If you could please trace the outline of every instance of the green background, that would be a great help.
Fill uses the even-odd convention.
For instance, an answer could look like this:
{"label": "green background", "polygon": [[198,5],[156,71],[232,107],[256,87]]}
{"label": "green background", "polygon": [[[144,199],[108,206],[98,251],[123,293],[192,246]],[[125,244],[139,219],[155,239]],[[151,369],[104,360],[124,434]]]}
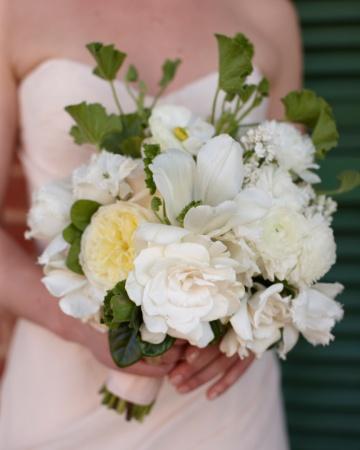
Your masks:
{"label": "green background", "polygon": [[[336,238],[338,246],[338,262],[325,279],[329,281],[341,281],[347,289],[339,298],[345,308],[345,318],[335,329],[336,341],[326,348],[314,348],[302,341],[283,364],[283,382],[292,450],[360,450],[360,278],[359,274],[360,248],[360,188],[350,194],[338,197],[339,209],[334,224]],[[340,133],[340,144],[323,164],[321,174],[327,187],[334,186],[336,173],[345,168],[360,169],[360,0],[299,0],[295,2],[301,19],[305,54],[305,86],[325,97],[333,107]]]}

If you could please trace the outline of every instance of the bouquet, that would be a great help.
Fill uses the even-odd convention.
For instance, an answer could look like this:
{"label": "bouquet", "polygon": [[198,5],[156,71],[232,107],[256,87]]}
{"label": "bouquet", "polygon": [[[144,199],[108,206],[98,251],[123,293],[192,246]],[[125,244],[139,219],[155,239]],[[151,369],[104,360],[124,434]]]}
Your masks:
{"label": "bouquet", "polygon": [[[158,94],[150,106],[145,103],[146,86],[133,65],[128,66],[124,82],[134,102],[134,112],[124,113],[113,83],[126,55],[112,46],[94,43],[87,45],[96,62],[94,74],[108,81],[119,113],[109,114],[101,104],[80,103],[65,108],[75,121],[70,133],[78,144],[92,144],[96,151],[88,162],[75,170],[67,179],[53,181],[34,194],[29,216],[27,237],[47,241],[47,247],[38,259],[44,270],[43,282],[50,293],[58,298],[61,310],[108,333],[111,356],[120,369],[129,366],[146,357],[155,357],[165,353],[179,337],[200,348],[215,344],[229,357],[237,353],[242,359],[252,353],[259,357],[271,347],[284,359],[301,335],[313,345],[327,345],[333,340],[332,328],[343,315],[342,306],[334,300],[343,288],[339,283],[318,283],[335,262],[336,250],[331,223],[337,205],[326,193],[317,190],[319,163],[337,143],[338,135],[330,105],[310,90],[292,92],[283,99],[285,120],[246,124],[246,116],[268,96],[269,84],[265,78],[256,84],[248,84],[247,78],[252,71],[253,46],[243,34],[232,37],[216,35],[219,53],[219,72],[218,85],[209,117],[197,117],[185,107],[158,103],[158,99],[175,76],[180,60],[165,60]],[[102,391],[103,404],[140,421],[150,412],[162,381],[112,371]],[[358,186],[360,176],[357,172],[347,171],[339,175],[340,186],[332,195]],[[312,135],[303,134],[294,124],[303,124]]]}

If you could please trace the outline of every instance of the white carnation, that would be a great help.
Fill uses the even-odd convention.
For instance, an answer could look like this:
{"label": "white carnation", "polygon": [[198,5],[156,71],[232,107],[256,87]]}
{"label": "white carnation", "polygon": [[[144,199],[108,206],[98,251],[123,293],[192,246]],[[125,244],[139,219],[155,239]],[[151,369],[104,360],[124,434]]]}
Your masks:
{"label": "white carnation", "polygon": [[[187,339],[192,344],[203,348],[214,338],[209,322],[233,314],[239,305],[239,299],[244,293],[244,287],[236,280],[235,261],[231,259],[224,245],[219,242],[212,242],[209,238],[184,236],[184,230],[176,227],[167,226],[166,244],[161,232],[156,232],[157,225],[150,223],[150,231],[147,224],[142,224],[138,232],[138,236],[154,237],[151,246],[141,251],[134,261],[134,270],[129,274],[126,284],[126,289],[130,297],[137,305],[141,306],[145,325],[148,332],[166,334]],[[158,225],[160,231],[165,227]]]}
{"label": "white carnation", "polygon": [[96,201],[102,204],[112,203],[117,199],[125,199],[132,191],[126,179],[136,168],[139,163],[133,159],[104,151],[103,152],[93,155],[89,163],[83,165],[74,171],[72,176],[73,190],[75,199],[87,199]]}
{"label": "white carnation", "polygon": [[292,303],[291,315],[295,325],[307,340],[314,345],[322,344],[326,345],[335,338],[331,333],[331,331],[337,321],[341,320],[343,313],[341,305],[333,299],[342,291],[343,287],[340,283],[331,284],[323,283],[319,283],[310,288],[302,290]]}
{"label": "white carnation", "polygon": [[328,272],[336,260],[336,246],[332,230],[327,221],[319,214],[309,219],[306,219],[304,227],[306,231],[302,239],[301,251],[298,257],[298,262],[293,272],[289,278],[291,282],[300,285],[309,285],[318,280]]}
{"label": "white carnation", "polygon": [[25,235],[27,239],[34,238],[38,239],[51,240],[65,228],[70,223],[70,210],[73,200],[71,189],[71,185],[68,179],[56,181],[46,184],[33,194],[32,199],[32,205],[28,215],[27,221],[29,229]]}

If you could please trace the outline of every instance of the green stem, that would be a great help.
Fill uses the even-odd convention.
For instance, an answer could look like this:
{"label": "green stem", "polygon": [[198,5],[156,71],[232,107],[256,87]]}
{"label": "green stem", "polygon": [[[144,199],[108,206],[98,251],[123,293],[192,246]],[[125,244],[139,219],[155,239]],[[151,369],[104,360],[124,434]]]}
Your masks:
{"label": "green stem", "polygon": [[123,115],[124,113],[121,107],[119,99],[114,85],[113,81],[110,81],[110,84],[114,100],[120,115]]}
{"label": "green stem", "polygon": [[241,122],[255,107],[255,103],[253,102],[237,119],[238,122]]}
{"label": "green stem", "polygon": [[210,117],[210,122],[213,126],[215,124],[215,120],[216,106],[218,98],[218,97],[220,90],[219,86],[218,86],[214,96],[212,107],[211,118]]}
{"label": "green stem", "polygon": [[137,106],[138,106],[138,102],[137,99],[131,89],[128,83],[129,82],[125,82],[125,87],[129,95],[136,105]]}
{"label": "green stem", "polygon": [[155,96],[152,103],[150,107],[150,111],[151,110],[155,107],[158,100],[162,95],[164,92],[166,88],[167,87],[162,87]]}

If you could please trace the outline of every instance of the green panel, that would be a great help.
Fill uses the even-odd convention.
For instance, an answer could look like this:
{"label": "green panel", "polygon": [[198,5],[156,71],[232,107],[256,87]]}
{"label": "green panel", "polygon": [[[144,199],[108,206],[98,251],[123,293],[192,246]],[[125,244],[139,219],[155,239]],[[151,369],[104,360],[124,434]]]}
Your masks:
{"label": "green panel", "polygon": [[[329,347],[315,348],[302,340],[283,365],[283,383],[292,450],[360,450],[360,222],[360,190],[337,198],[339,211],[334,221],[334,230],[338,248],[338,262],[326,277],[326,281],[339,281],[345,285],[345,290],[339,299],[344,306],[345,318],[334,330],[335,340]],[[305,85],[327,98],[332,105],[339,127],[341,137],[339,148],[331,152],[330,157],[324,162],[321,172],[324,188],[333,188],[336,184],[336,175],[339,171],[350,168],[360,170],[360,1],[322,0],[297,0],[296,4],[299,10],[302,25],[305,53]]]}

